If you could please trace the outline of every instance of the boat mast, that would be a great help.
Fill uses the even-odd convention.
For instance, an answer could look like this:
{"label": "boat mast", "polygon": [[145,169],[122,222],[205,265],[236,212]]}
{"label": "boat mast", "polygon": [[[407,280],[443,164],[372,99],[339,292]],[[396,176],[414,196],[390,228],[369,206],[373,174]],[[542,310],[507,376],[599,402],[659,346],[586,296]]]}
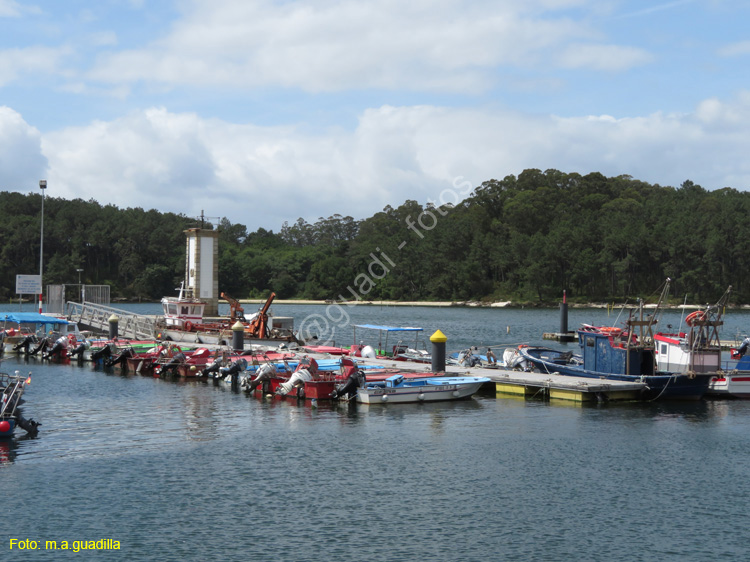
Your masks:
{"label": "boat mast", "polygon": [[689,372],[696,372],[696,366],[695,362],[697,357],[704,357],[710,354],[717,354],[717,365],[720,365],[721,353],[721,346],[719,334],[719,329],[723,324],[722,318],[732,290],[731,284],[720,299],[713,305],[707,305],[702,315],[698,315],[690,324],[691,329],[688,338],[688,344],[690,349]]}
{"label": "boat mast", "polygon": [[[643,299],[639,299],[639,309],[638,320],[629,319],[626,323],[628,327],[628,334],[626,342],[626,374],[631,375],[630,362],[630,353],[631,347],[634,341],[633,337],[636,326],[638,329],[638,339],[635,348],[639,348],[644,351],[648,348],[654,348],[653,326],[658,322],[658,315],[660,312],[661,304],[665,300],[669,290],[671,279],[667,278],[661,291],[660,295],[653,313],[644,319],[644,306]],[[653,370],[656,371],[656,356],[652,352]]]}

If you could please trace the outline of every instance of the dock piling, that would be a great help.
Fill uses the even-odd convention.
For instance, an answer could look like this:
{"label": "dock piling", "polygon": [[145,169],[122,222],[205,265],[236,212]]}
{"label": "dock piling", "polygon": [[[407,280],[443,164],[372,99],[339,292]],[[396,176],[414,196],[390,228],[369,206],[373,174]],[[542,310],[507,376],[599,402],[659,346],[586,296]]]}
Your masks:
{"label": "dock piling", "polygon": [[446,368],[446,347],[447,337],[438,329],[430,338],[432,345],[432,353],[431,366],[433,372],[445,372]]}

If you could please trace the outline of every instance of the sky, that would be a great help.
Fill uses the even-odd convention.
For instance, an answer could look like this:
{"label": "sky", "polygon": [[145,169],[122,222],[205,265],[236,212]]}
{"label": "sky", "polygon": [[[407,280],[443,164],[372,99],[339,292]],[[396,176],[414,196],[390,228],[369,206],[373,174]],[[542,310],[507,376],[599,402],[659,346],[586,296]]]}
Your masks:
{"label": "sky", "polygon": [[363,219],[410,199],[423,203],[446,200],[445,191],[517,174],[528,168],[632,177],[653,184],[677,187],[688,179],[708,189],[750,190],[750,1],[726,0],[627,1],[623,0],[336,0],[65,0],[0,0],[0,191],[39,192],[39,180],[47,179],[46,196],[209,217],[275,232],[301,218],[311,223],[334,214]]}

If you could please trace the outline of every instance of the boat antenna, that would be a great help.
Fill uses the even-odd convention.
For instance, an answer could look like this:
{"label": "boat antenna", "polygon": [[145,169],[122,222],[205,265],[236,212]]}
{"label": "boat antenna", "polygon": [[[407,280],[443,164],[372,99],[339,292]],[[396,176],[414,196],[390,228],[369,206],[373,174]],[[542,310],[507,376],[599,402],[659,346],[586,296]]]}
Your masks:
{"label": "boat antenna", "polygon": [[663,289],[661,292],[654,311],[649,320],[650,320],[647,327],[648,333],[652,338],[652,331],[651,333],[652,326],[658,322],[658,316],[661,312],[661,305],[664,300],[666,300],[671,282],[671,278],[667,277],[664,284]]}
{"label": "boat antenna", "polygon": [[625,301],[619,310],[618,315],[613,324],[613,326],[617,326],[619,319],[621,315],[628,303],[628,299],[627,297]]}

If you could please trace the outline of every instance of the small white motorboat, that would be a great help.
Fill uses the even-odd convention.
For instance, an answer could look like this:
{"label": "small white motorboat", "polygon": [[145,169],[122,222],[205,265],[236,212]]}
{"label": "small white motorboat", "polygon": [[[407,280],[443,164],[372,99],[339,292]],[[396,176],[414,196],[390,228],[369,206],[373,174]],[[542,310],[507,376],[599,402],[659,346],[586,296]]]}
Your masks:
{"label": "small white motorboat", "polygon": [[486,377],[440,377],[418,378],[405,378],[404,374],[395,374],[382,381],[368,382],[357,389],[357,401],[366,404],[399,403],[429,402],[436,401],[457,400],[469,398],[485,383],[491,380]]}

